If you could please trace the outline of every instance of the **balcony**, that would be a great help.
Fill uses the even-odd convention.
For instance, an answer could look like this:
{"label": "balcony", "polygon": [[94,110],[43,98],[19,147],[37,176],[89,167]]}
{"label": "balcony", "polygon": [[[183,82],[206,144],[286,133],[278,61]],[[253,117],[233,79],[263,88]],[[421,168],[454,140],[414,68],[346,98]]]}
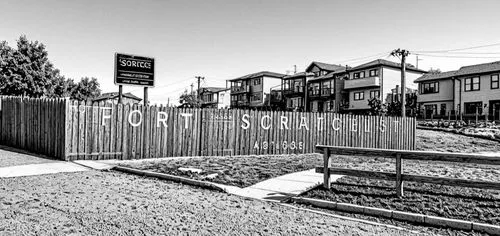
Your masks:
{"label": "balcony", "polygon": [[380,86],[380,80],[378,76],[374,76],[376,77],[370,77],[358,79],[354,79],[346,80],[344,84],[344,88],[347,89],[351,89],[367,87]]}
{"label": "balcony", "polygon": [[325,88],[321,89],[321,96],[324,97],[334,96],[335,95],[335,91],[334,88]]}
{"label": "balcony", "polygon": [[311,98],[312,97],[320,96],[321,92],[320,94],[320,90],[310,90],[309,92],[308,90],[308,94]]}
{"label": "balcony", "polygon": [[283,92],[284,95],[290,95],[299,94],[303,94],[304,92],[304,86],[296,86],[298,87],[284,89]]}
{"label": "balcony", "polygon": [[231,93],[243,93],[250,92],[250,86],[248,85],[244,86],[237,86],[231,87]]}

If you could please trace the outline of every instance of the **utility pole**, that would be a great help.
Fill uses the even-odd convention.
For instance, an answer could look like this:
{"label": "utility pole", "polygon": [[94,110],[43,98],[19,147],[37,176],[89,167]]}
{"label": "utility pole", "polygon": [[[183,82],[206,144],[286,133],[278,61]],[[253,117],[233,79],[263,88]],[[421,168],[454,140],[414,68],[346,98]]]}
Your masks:
{"label": "utility pole", "polygon": [[402,109],[401,115],[403,118],[406,117],[406,110],[405,106],[406,100],[406,88],[405,84],[406,64],[406,58],[410,53],[406,49],[397,49],[391,52],[391,56],[396,56],[401,58],[401,111]]}
{"label": "utility pole", "polygon": [[423,59],[419,59],[418,55],[416,55],[416,68],[418,69],[419,68],[418,64],[420,60],[424,60]]}
{"label": "utility pole", "polygon": [[203,80],[206,78],[201,76],[197,76],[195,77],[197,80],[197,89],[196,102],[198,103],[200,100],[200,88],[201,80]]}

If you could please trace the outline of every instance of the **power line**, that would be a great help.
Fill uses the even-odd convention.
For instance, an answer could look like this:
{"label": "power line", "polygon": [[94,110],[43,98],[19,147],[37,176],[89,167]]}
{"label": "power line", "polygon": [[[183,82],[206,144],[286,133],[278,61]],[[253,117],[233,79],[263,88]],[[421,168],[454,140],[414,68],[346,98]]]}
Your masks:
{"label": "power line", "polygon": [[340,63],[354,62],[355,61],[365,60],[370,58],[379,57],[385,55],[389,55],[391,51],[387,51],[385,52],[379,53],[368,56],[360,57],[347,60],[337,62]]}
{"label": "power line", "polygon": [[469,58],[486,59],[490,58],[488,59],[500,58],[500,54],[499,56],[493,56],[489,57],[483,56],[484,57],[478,56],[467,56],[449,55],[440,55],[428,54],[416,53],[413,55],[417,55],[431,57],[451,58]]}
{"label": "power line", "polygon": [[481,48],[496,46],[499,46],[500,44],[500,43],[492,43],[494,44],[490,44],[484,45],[474,46],[462,48],[450,49],[446,50],[442,50],[426,51],[415,51],[413,52],[420,53],[443,53],[459,51],[474,49]]}

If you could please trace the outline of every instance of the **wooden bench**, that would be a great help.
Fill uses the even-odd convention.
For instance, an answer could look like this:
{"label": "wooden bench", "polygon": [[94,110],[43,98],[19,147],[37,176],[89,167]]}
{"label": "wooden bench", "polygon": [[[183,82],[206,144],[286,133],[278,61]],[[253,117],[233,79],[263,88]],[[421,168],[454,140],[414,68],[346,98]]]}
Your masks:
{"label": "wooden bench", "polygon": [[[324,160],[324,166],[316,168],[316,173],[324,173],[324,187],[330,189],[331,185],[330,174],[342,175],[396,181],[395,187],[397,196],[403,197],[403,181],[438,184],[444,185],[488,189],[500,190],[500,183],[473,180],[469,180],[441,177],[435,177],[403,174],[402,163],[403,159],[410,160],[419,160],[449,162],[468,163],[492,165],[500,165],[500,157],[495,157],[478,154],[450,153],[442,152],[417,151],[364,148],[362,148],[316,145],[316,152],[323,154]],[[392,173],[373,171],[369,171],[339,168],[331,168],[331,155],[344,155],[363,156],[392,158],[396,158],[396,172]]]}

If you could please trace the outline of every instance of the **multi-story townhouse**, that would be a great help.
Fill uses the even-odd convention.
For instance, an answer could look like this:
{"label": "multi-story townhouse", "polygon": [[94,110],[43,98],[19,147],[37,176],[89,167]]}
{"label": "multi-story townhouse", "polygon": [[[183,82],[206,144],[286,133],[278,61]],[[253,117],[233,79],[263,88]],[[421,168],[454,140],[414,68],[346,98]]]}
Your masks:
{"label": "multi-story townhouse", "polygon": [[478,116],[484,117],[485,116],[492,120],[500,120],[500,83],[499,79],[500,73],[500,61],[487,63],[460,67],[460,70],[423,76],[416,81],[420,87],[418,101],[425,115],[433,114],[436,115],[443,115],[449,112],[459,115],[466,119]]}
{"label": "multi-story townhouse", "polygon": [[[378,59],[349,69],[349,77],[344,83],[344,88],[348,93],[348,111],[353,113],[364,112],[370,109],[368,102],[371,98],[377,97],[384,103],[388,103],[399,98],[401,82],[401,64],[382,59]],[[422,76],[426,71],[418,69],[410,65],[406,66],[406,83],[407,91],[417,90],[414,82],[417,78]]]}
{"label": "multi-story townhouse", "polygon": [[230,104],[230,93],[228,88],[216,87],[207,87],[203,88],[200,88],[201,106],[203,108],[216,108],[220,109],[225,108],[229,108]]}
{"label": "multi-story townhouse", "polygon": [[304,103],[307,111],[318,112],[338,112],[341,106],[343,94],[342,92],[344,79],[347,75],[346,71],[347,67],[339,65],[330,64],[318,62],[313,62],[306,68],[306,73],[310,73],[314,76],[307,81],[307,92]]}
{"label": "multi-story townhouse", "polygon": [[281,88],[282,94],[282,98],[284,101],[286,111],[287,110],[294,111],[298,110],[299,111],[306,111],[307,85],[307,81],[315,76],[313,73],[304,72],[300,72],[295,74],[285,76],[282,80],[282,84]]}
{"label": "multi-story townhouse", "polygon": [[239,108],[246,109],[253,108],[260,109],[271,105],[271,91],[274,89],[280,89],[281,85],[281,79],[287,75],[267,71],[263,71],[243,76],[235,79],[227,80],[230,84],[231,108]]}
{"label": "multi-story townhouse", "polygon": [[417,101],[420,112],[420,115],[426,118],[451,115],[450,112],[454,113],[455,109],[454,104],[454,82],[452,78],[456,71],[447,71],[449,72],[437,73],[430,73],[416,79],[415,81],[418,85],[418,94]]}

